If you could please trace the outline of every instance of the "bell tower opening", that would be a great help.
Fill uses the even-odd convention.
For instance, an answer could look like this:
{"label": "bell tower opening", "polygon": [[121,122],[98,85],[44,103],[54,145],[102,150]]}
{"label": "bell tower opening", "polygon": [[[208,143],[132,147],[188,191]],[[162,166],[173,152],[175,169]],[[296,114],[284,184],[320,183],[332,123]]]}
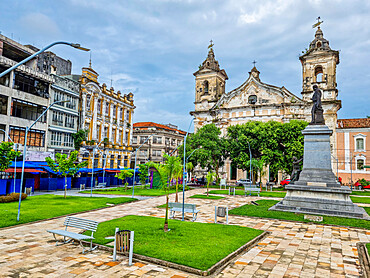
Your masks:
{"label": "bell tower opening", "polygon": [[321,66],[317,66],[315,69],[315,81],[316,83],[321,82],[323,82],[323,70]]}

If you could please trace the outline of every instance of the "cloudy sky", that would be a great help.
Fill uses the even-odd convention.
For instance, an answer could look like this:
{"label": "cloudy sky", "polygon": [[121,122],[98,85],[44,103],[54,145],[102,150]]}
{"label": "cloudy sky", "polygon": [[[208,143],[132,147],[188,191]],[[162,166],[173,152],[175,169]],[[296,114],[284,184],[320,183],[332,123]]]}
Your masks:
{"label": "cloudy sky", "polygon": [[[301,65],[298,58],[302,50],[307,48],[315,33],[311,26],[319,15],[324,22],[322,26],[324,37],[330,41],[331,48],[340,51],[340,63],[337,70],[337,82],[342,106],[338,118],[365,117],[370,114],[370,1],[272,0],[229,0],[183,0],[137,0],[127,1],[61,0],[55,1],[17,0],[3,1],[0,12],[0,30],[2,34],[24,44],[32,44],[40,48],[56,40],[73,41],[92,49],[92,66],[100,74],[99,81],[110,86],[111,78],[114,88],[125,93],[134,92],[136,107],[134,121],[151,121],[176,124],[182,129],[187,129],[190,121],[189,111],[194,110],[194,72],[206,57],[209,41],[213,39],[216,58],[229,75],[226,91],[234,89],[246,80],[255,59],[263,82],[278,86],[284,86],[299,97],[301,90]],[[89,54],[64,46],[56,46],[51,51],[73,62],[73,73],[80,74],[82,66],[88,66]]]}

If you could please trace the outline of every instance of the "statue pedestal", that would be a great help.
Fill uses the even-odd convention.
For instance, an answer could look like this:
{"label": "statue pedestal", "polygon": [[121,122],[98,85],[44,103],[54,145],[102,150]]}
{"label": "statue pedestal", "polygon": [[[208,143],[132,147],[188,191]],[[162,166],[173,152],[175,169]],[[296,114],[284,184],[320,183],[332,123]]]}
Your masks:
{"label": "statue pedestal", "polygon": [[299,213],[314,214],[366,219],[370,220],[369,216],[364,209],[354,204],[350,198],[351,190],[347,187],[342,186],[337,182],[331,166],[330,136],[333,132],[325,125],[309,125],[302,133],[304,136],[304,151],[303,168],[298,181],[286,186],[287,192],[285,198],[274,206],[269,209],[274,210]]}

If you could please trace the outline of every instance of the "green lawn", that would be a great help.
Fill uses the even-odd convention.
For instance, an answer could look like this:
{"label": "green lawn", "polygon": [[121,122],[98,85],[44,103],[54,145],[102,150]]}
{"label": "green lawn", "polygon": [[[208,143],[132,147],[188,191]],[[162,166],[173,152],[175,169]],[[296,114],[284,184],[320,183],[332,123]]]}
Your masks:
{"label": "green lawn", "polygon": [[[284,198],[286,194],[286,192],[272,191],[273,192],[267,191],[269,192],[263,191],[261,191],[260,194],[261,197],[273,197]],[[228,194],[228,190],[211,190],[210,192],[209,190],[209,194]],[[244,190],[236,190],[235,193],[237,195],[245,195]],[[252,192],[252,196],[256,196],[258,195],[256,192]]]}
{"label": "green lawn", "polygon": [[370,191],[352,191],[351,195],[365,196],[369,196],[370,198]]}
{"label": "green lawn", "polygon": [[16,221],[18,209],[18,202],[6,203],[0,203],[0,209],[1,213],[0,222],[0,227],[5,227],[25,223],[41,220],[73,213],[86,211],[99,208],[110,207],[106,204],[119,204],[134,201],[135,199],[125,197],[117,198],[93,197],[94,198],[86,197],[67,196],[66,200],[62,195],[40,195],[38,196],[30,196],[26,199],[22,201],[21,205],[20,222]]}
{"label": "green lawn", "polygon": [[169,220],[169,225],[170,231],[166,233],[163,231],[164,219],[145,216],[134,216],[132,215],[100,223],[97,230],[94,234],[95,239],[94,242],[101,244],[112,244],[111,240],[104,238],[114,235],[115,228],[126,229],[135,231],[135,236],[134,253],[164,260],[196,268],[202,270],[206,270],[226,256],[257,236],[264,231],[238,226],[202,223],[174,220]]}
{"label": "green lawn", "polygon": [[224,199],[226,197],[219,196],[209,195],[208,198],[206,194],[203,195],[199,194],[195,194],[197,195],[194,195],[188,198],[192,198],[207,199],[212,199],[216,200],[220,199]]}
{"label": "green lawn", "polygon": [[[261,205],[257,206],[253,205],[246,205],[230,210],[228,214],[237,215],[241,215],[258,217],[265,218],[271,218],[285,220],[301,221],[308,222],[304,220],[303,214],[297,214],[289,212],[273,211],[269,211],[268,209],[279,201],[272,200],[260,200],[256,202]],[[338,217],[328,216],[323,216],[324,218],[323,222],[320,222],[320,224],[327,224],[347,226],[358,227],[370,229],[370,221],[366,220],[355,219]],[[370,208],[364,208],[370,215]]]}
{"label": "green lawn", "polygon": [[370,254],[370,243],[367,243],[366,245],[369,256]]}
{"label": "green lawn", "polygon": [[355,203],[361,203],[370,204],[370,198],[368,197],[363,197],[351,196],[352,201]]}
{"label": "green lawn", "polygon": [[[101,189],[93,190],[94,195],[95,194],[100,194],[119,195],[132,195],[132,189],[128,189],[127,191],[122,187],[118,188],[106,189]],[[138,186],[139,187],[135,187],[134,194],[138,196],[161,196],[166,194],[164,190],[160,189],[145,189]],[[174,189],[170,190],[169,194],[177,192]],[[82,193],[90,193],[89,189],[81,192]]]}

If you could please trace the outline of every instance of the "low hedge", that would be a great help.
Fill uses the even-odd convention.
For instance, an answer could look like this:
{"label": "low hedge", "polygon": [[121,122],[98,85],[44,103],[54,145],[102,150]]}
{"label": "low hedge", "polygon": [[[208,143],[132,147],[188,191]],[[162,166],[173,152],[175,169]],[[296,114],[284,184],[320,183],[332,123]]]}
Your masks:
{"label": "low hedge", "polygon": [[[19,193],[11,193],[11,194],[4,196],[0,196],[0,203],[4,203],[17,202],[19,199]],[[27,198],[27,194],[23,193],[22,192],[21,200],[23,200]]]}

